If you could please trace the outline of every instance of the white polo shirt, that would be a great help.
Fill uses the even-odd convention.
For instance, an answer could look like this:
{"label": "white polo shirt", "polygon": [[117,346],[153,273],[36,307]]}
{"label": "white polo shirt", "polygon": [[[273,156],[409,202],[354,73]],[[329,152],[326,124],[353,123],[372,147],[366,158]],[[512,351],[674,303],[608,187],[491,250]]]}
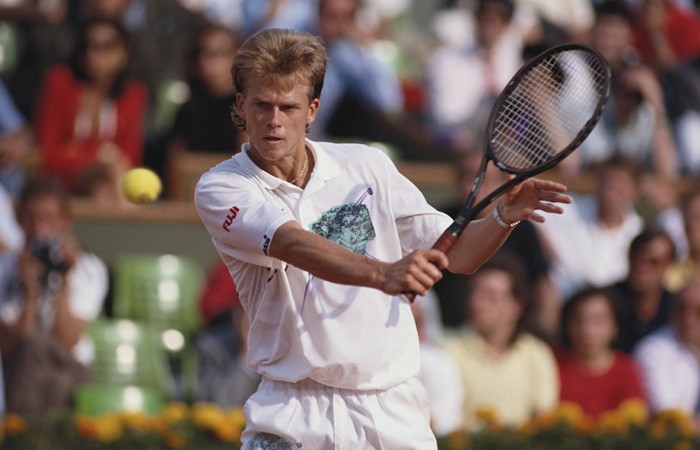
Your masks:
{"label": "white polo shirt", "polygon": [[243,305],[250,319],[248,363],[260,374],[271,379],[293,382],[307,378],[332,387],[351,389],[386,389],[417,375],[419,368],[419,344],[409,304],[401,297],[387,295],[375,289],[329,283],[268,255],[269,244],[279,226],[291,220],[356,252],[392,263],[416,248],[429,248],[451,222],[450,218],[429,205],[419,190],[399,172],[387,156],[378,149],[362,145],[306,142],[314,153],[315,167],[304,190],[262,171],[248,156],[249,146],[203,175],[196,188],[195,202],[203,222],[212,236],[214,244],[233,276]]}

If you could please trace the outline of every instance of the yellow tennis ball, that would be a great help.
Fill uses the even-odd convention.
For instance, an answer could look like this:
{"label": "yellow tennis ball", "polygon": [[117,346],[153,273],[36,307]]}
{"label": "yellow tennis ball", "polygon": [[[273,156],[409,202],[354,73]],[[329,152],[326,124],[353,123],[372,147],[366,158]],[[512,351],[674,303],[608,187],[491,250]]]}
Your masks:
{"label": "yellow tennis ball", "polygon": [[122,180],[122,191],[127,200],[136,204],[143,204],[151,202],[158,198],[162,190],[162,184],[158,175],[150,169],[140,167],[129,170],[124,176]]}

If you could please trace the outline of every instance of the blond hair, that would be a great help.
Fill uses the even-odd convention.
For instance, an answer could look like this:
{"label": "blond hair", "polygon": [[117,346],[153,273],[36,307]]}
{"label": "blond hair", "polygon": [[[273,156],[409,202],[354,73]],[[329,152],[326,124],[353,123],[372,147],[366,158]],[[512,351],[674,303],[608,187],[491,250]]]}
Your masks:
{"label": "blond hair", "polygon": [[[244,93],[248,82],[253,79],[259,82],[269,82],[281,88],[290,89],[299,82],[307,83],[309,88],[309,101],[320,98],[327,65],[327,55],[320,38],[309,33],[283,29],[266,29],[255,34],[248,38],[241,46],[234,57],[231,72],[235,93]],[[234,105],[231,116],[235,126],[245,130],[245,123]]]}

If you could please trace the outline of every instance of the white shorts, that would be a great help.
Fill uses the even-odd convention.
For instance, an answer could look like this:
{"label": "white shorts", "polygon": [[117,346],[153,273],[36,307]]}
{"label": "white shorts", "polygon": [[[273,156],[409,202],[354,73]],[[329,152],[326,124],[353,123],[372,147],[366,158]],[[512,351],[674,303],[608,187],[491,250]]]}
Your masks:
{"label": "white shorts", "polygon": [[311,450],[370,450],[437,449],[436,439],[430,427],[430,417],[427,393],[420,382],[415,378],[387,390],[362,391],[334,388],[309,380],[293,383],[282,382],[263,378],[257,392],[250,397],[244,408],[246,427],[242,436],[244,450],[306,449]]}

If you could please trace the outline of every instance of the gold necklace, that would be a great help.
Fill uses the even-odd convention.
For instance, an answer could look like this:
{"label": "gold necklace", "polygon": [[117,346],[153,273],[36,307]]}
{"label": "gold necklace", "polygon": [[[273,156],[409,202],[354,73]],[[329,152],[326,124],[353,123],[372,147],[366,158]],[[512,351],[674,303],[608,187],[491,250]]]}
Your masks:
{"label": "gold necklace", "polygon": [[295,184],[298,180],[302,178],[305,173],[308,163],[309,158],[305,148],[305,160],[301,168],[298,176],[289,182],[291,184]]}

